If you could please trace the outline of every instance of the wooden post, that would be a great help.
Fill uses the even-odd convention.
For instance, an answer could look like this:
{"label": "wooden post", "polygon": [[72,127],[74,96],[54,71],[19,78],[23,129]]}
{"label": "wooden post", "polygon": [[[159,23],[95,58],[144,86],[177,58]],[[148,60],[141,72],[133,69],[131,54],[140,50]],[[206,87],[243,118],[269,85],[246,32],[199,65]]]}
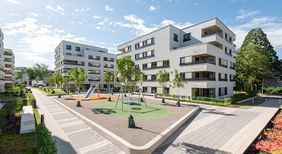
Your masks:
{"label": "wooden post", "polygon": [[45,125],[44,116],[44,114],[41,114],[40,121],[41,119],[41,124]]}

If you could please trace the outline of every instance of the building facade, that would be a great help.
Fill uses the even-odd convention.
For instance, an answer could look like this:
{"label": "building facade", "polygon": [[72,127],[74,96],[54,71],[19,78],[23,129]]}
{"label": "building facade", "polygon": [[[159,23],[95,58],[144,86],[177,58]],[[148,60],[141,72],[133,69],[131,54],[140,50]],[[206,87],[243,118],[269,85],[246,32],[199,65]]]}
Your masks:
{"label": "building facade", "polygon": [[[234,65],[235,61],[235,46],[233,42],[235,41],[235,34],[217,18],[214,18],[182,29],[176,28],[172,24],[118,46],[118,50],[122,53],[117,57],[128,55],[135,61],[136,67],[139,67],[145,74],[143,88],[143,93],[164,93],[172,95],[180,95],[192,97],[204,96],[205,97],[227,97],[233,95],[233,87],[235,87],[234,75],[235,75]],[[172,80],[174,70],[177,70],[185,81],[185,88],[173,88],[168,85],[163,89],[156,80],[156,74],[163,69],[170,73],[170,80]]]}
{"label": "building facade", "polygon": [[5,73],[4,77],[5,87],[10,87],[14,85],[15,83],[15,57],[13,52],[12,49],[4,49],[4,69]]}
{"label": "building facade", "polygon": [[[105,70],[107,70],[111,71],[114,75],[116,74],[115,67],[115,63],[116,55],[114,54],[108,53],[107,49],[89,45],[66,41],[63,40],[56,48],[55,51],[55,72],[62,74],[62,76],[67,76],[67,74],[72,68],[76,67],[80,68],[84,68],[85,72],[87,76],[87,80],[84,82],[86,90],[87,89],[88,89],[90,85],[95,85],[99,83],[101,88],[106,86],[106,85],[103,80],[103,74]],[[113,83],[116,84],[116,82]]]}
{"label": "building facade", "polygon": [[14,85],[15,83],[15,58],[12,49],[6,49],[4,48],[4,44],[3,39],[4,41],[4,36],[2,31],[0,28],[0,92],[4,92],[5,91],[5,87],[10,87]]}
{"label": "building facade", "polygon": [[4,75],[5,75],[4,68],[4,42],[3,44],[4,37],[3,33],[0,27],[0,92],[3,92],[5,90]]}

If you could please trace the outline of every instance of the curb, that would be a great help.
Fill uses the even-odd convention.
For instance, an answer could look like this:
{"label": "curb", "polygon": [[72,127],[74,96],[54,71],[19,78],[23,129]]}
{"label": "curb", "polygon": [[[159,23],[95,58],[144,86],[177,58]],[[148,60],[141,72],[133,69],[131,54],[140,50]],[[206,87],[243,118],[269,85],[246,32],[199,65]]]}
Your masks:
{"label": "curb", "polygon": [[133,145],[127,141],[123,139],[117,135],[108,130],[102,126],[94,122],[77,112],[62,103],[51,97],[50,98],[57,103],[65,108],[77,117],[84,122],[90,127],[96,131],[101,135],[107,139],[122,150],[123,151],[128,154],[135,153],[133,154],[138,154],[151,153],[157,148],[171,135],[180,127],[191,117],[200,109],[200,106],[198,106],[185,115],[170,126],[146,144],[142,146],[139,146]]}

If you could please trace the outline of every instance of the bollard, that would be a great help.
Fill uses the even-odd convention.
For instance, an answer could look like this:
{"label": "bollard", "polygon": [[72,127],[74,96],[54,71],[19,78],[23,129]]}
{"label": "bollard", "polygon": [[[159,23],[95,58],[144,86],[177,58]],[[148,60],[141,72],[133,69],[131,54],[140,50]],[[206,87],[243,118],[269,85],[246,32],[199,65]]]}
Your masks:
{"label": "bollard", "polygon": [[180,107],[181,105],[179,101],[176,102],[176,107]]}
{"label": "bollard", "polygon": [[144,102],[143,98],[141,96],[140,102]]}
{"label": "bollard", "polygon": [[44,116],[44,114],[42,114],[40,118],[41,122],[41,124],[45,125]]}
{"label": "bollard", "polygon": [[33,100],[33,108],[37,108],[36,100]]}
{"label": "bollard", "polygon": [[162,99],[162,103],[165,103],[165,99],[163,97]]}
{"label": "bollard", "polygon": [[61,94],[60,95],[59,93],[58,98],[61,98]]}
{"label": "bollard", "polygon": [[80,101],[77,101],[77,105],[75,106],[79,107],[82,107]]}
{"label": "bollard", "polygon": [[108,101],[113,101],[111,99],[111,95],[108,99]]}
{"label": "bollard", "polygon": [[129,115],[128,120],[128,128],[136,128],[133,116],[131,115]]}

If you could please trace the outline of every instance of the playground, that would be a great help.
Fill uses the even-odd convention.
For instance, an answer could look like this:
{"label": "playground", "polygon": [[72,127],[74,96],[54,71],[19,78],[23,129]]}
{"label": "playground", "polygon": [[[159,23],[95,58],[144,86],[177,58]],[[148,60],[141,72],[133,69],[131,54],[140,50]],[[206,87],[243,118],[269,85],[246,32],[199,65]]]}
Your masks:
{"label": "playground", "polygon": [[[163,104],[160,99],[150,98],[145,97],[145,102],[140,102],[140,95],[132,95],[129,102],[128,96],[123,98],[123,101],[120,100],[121,94],[101,94],[100,93],[98,97],[97,94],[93,94],[88,100],[80,100],[80,101],[82,107],[77,107],[77,100],[78,96],[73,96],[72,100],[67,100],[63,97],[59,98],[54,96],[54,98],[75,111],[86,117],[92,121],[100,125],[106,129],[119,136],[130,143],[137,146],[142,146],[149,142],[155,137],[172,125],[177,121],[189,113],[197,107],[189,105],[183,105],[180,107],[175,107],[175,101],[167,101],[167,103]],[[129,113],[134,117],[136,128],[128,128],[128,119]],[[78,98],[84,98],[86,94],[81,94]],[[107,101],[110,95],[112,101]]]}

